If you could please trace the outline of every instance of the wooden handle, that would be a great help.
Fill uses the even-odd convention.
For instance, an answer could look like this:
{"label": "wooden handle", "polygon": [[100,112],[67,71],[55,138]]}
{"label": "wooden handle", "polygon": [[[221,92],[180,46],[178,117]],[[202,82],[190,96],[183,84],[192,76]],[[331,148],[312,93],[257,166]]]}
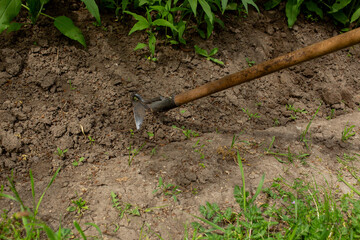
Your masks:
{"label": "wooden handle", "polygon": [[192,101],[229,88],[255,79],[294,65],[334,52],[353,45],[360,43],[360,28],[358,28],[353,30],[314,44],[287,54],[251,67],[236,73],[228,75],[220,79],[203,85],[183,93],[174,96],[174,100],[176,107]]}

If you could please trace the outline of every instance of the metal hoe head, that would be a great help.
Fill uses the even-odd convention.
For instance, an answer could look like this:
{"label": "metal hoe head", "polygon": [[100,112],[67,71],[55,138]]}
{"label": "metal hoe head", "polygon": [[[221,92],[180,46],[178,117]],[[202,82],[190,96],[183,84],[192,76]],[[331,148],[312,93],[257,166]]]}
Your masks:
{"label": "metal hoe head", "polygon": [[150,108],[146,105],[146,101],[138,94],[134,93],[133,95],[132,93],[131,99],[133,106],[133,110],[135,121],[136,126],[137,130],[139,130],[146,116],[146,111]]}
{"label": "metal hoe head", "polygon": [[146,116],[147,111],[149,111],[149,110],[153,113],[159,112],[163,112],[171,109],[177,107],[177,106],[174,101],[174,97],[162,97],[162,96],[154,98],[150,100],[145,100],[143,97],[136,93],[131,94],[131,100],[133,105],[133,109],[136,127],[138,131],[139,130]]}

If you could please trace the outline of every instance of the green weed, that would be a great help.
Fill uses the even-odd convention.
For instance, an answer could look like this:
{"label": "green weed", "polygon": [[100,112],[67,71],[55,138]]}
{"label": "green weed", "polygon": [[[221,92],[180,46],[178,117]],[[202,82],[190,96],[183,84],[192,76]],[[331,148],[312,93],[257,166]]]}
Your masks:
{"label": "green weed", "polygon": [[65,149],[63,150],[58,147],[57,146],[57,151],[54,153],[61,158],[64,158],[65,157],[65,153],[69,150],[67,149]]}
{"label": "green weed", "polygon": [[200,140],[196,140],[198,141],[194,144],[193,149],[194,147],[194,152],[196,152],[200,155],[200,159],[204,159],[205,157],[203,150],[203,149],[205,145],[206,144],[200,144]]}
{"label": "green weed", "polygon": [[87,203],[86,201],[81,198],[83,197],[79,197],[79,199],[71,201],[73,205],[68,207],[67,210],[67,211],[72,212],[76,211],[78,215],[82,215],[84,212],[85,211],[89,209],[90,208],[86,205]]}
{"label": "green weed", "polygon": [[251,60],[249,60],[246,56],[246,61],[249,67],[251,67],[256,64],[256,62]]}
{"label": "green weed", "polygon": [[[47,14],[43,13],[44,5],[49,1],[28,1],[24,4],[19,0],[0,0],[0,35],[5,29],[8,32],[16,31],[20,30],[24,23],[12,22],[13,19],[19,14],[22,7],[28,11],[30,20],[33,25],[38,21],[39,16],[43,16],[53,20],[55,27],[64,35],[72,39],[77,41],[85,47],[86,47],[86,43],[83,35],[80,29],[76,27],[71,19],[65,16],[53,17]],[[84,0],[85,5],[89,11],[95,18],[99,25],[101,25],[99,10],[97,5],[94,0]]]}
{"label": "green weed", "polygon": [[249,120],[256,118],[260,118],[260,115],[257,113],[252,113],[247,109],[242,108],[242,111],[247,115]]}
{"label": "green weed", "polygon": [[281,163],[285,163],[284,161],[278,158],[279,157],[286,157],[289,162],[292,163],[296,159],[303,161],[308,157],[310,156],[310,154],[304,153],[299,153],[299,154],[291,152],[290,147],[288,147],[288,152],[286,153],[273,152],[268,150],[266,153],[266,154],[273,155],[277,161],[278,160]]}
{"label": "green weed", "polygon": [[215,58],[211,57],[211,56],[215,55],[218,51],[218,48],[214,48],[209,52],[211,53],[209,53],[205,50],[201,48],[196,45],[193,47],[195,48],[195,52],[200,55],[206,57],[207,60],[210,60],[220,65],[224,65],[225,64],[221,61]]}
{"label": "green weed", "polygon": [[[198,137],[199,135],[200,134],[194,131],[189,129],[185,129],[185,128],[183,125],[180,129],[181,129],[183,134],[184,134],[187,139],[190,139],[192,137]],[[179,129],[179,128],[174,125],[173,124],[172,128],[177,129]]]}
{"label": "green weed", "polygon": [[[295,0],[286,0],[286,6],[285,11],[288,22],[288,25],[290,28],[294,25],[301,10],[302,9],[317,15],[319,18],[323,19],[326,14],[331,17],[337,22],[343,24],[341,25],[347,26],[351,23],[357,23],[354,25],[359,25],[360,11],[360,3],[355,0],[343,0],[335,1],[329,0],[319,1],[303,0],[299,1]],[[269,10],[275,7],[280,4],[281,0],[270,0],[264,4],[265,10]]]}
{"label": "green weed", "polygon": [[353,130],[355,127],[355,125],[351,125],[350,127],[346,126],[345,127],[342,133],[341,140],[341,141],[345,142],[350,138],[355,135],[355,132]]}
{"label": "green weed", "polygon": [[310,140],[306,138],[307,135],[310,128],[312,122],[315,118],[319,111],[321,106],[321,103],[318,108],[307,125],[306,129],[303,131],[300,137],[300,141],[304,142],[304,143],[306,146],[308,150],[309,146],[308,142],[310,142]]}
{"label": "green weed", "polygon": [[73,90],[71,91],[76,90],[76,87],[73,87],[71,81],[72,80],[68,80],[68,83],[70,87],[70,90]]}
{"label": "green weed", "polygon": [[89,143],[90,145],[95,143],[95,139],[93,138],[89,135],[88,137],[89,141]]}
{"label": "green weed", "polygon": [[125,214],[127,214],[135,216],[140,216],[140,212],[137,206],[133,207],[132,204],[128,203],[126,203],[122,204],[119,199],[117,195],[113,192],[111,192],[111,200],[114,208],[119,211],[119,218],[121,219],[123,218]]}
{"label": "green weed", "polygon": [[326,117],[326,120],[330,120],[334,117],[335,111],[335,109],[331,109],[330,115]]}
{"label": "green weed", "polygon": [[[29,172],[30,178],[30,186],[32,198],[32,209],[26,206],[20,196],[15,186],[13,173],[8,180],[10,189],[13,195],[3,193],[3,186],[1,189],[0,194],[0,198],[6,198],[14,201],[20,205],[20,211],[15,213],[12,217],[8,217],[8,211],[3,209],[3,214],[1,215],[2,221],[0,221],[0,239],[29,240],[38,240],[43,239],[45,233],[50,240],[62,240],[74,238],[74,235],[69,228],[63,228],[60,223],[58,230],[55,232],[46,224],[39,219],[37,217],[41,203],[47,191],[53,183],[61,168],[58,168],[41,195],[37,202],[36,201],[35,184],[31,169]],[[87,239],[79,224],[75,220],[74,225],[84,240]],[[86,225],[94,226],[98,230],[101,239],[102,234],[98,226],[92,223],[86,223]]]}
{"label": "green weed", "polygon": [[80,157],[78,161],[74,160],[75,161],[71,164],[76,167],[80,165],[79,164],[85,159],[84,157]]}
{"label": "green weed", "polygon": [[[195,222],[191,223],[193,230],[190,236],[187,225],[185,227],[185,239],[277,239],[281,240],[300,239],[357,239],[360,235],[359,225],[360,217],[360,200],[353,198],[349,195],[345,195],[339,200],[335,200],[330,188],[318,186],[315,181],[313,184],[306,183],[300,179],[296,179],[292,184],[281,178],[275,179],[269,188],[263,188],[265,175],[263,175],[258,185],[256,192],[251,196],[246,189],[244,171],[239,153],[238,152],[237,157],[242,179],[242,186],[235,185],[234,190],[234,198],[239,207],[238,212],[231,208],[223,209],[217,204],[208,202],[199,208],[202,217],[194,216],[201,222]],[[258,197],[261,193],[266,199],[262,198],[261,203],[257,202]]]}
{"label": "green weed", "polygon": [[127,149],[128,149],[129,158],[128,159],[128,165],[131,166],[133,159],[139,154],[142,149],[146,144],[147,143],[143,143],[139,148],[133,148],[131,144],[130,145]]}
{"label": "green weed", "polygon": [[153,194],[154,194],[160,190],[161,190],[164,195],[167,196],[171,196],[174,200],[176,203],[177,199],[177,195],[181,193],[181,190],[177,189],[179,188],[179,186],[169,183],[168,184],[164,183],[162,177],[159,177],[159,179],[158,184],[156,188],[153,192]]}

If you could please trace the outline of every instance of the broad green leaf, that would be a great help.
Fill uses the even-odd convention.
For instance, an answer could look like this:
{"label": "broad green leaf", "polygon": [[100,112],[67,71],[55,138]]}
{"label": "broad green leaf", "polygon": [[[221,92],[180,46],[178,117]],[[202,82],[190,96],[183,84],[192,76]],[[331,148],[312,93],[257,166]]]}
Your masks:
{"label": "broad green leaf", "polygon": [[337,12],[331,14],[336,20],[344,25],[346,25],[347,24],[349,20],[345,13],[341,10]]}
{"label": "broad green leaf", "polygon": [[205,50],[201,48],[196,45],[193,47],[195,48],[195,52],[199,54],[200,55],[207,57],[209,56],[208,52]]}
{"label": "broad green leaf", "polygon": [[249,4],[255,7],[258,12],[260,12],[259,8],[257,6],[253,0],[242,0],[242,4],[243,4],[246,10],[246,13],[248,13],[248,6]]}
{"label": "broad green leaf", "polygon": [[140,31],[145,29],[150,28],[150,24],[148,23],[146,19],[144,20],[146,21],[138,21],[133,27],[130,31],[129,34],[130,36],[133,32],[137,31]]}
{"label": "broad green leaf", "polygon": [[98,225],[97,225],[93,223],[85,223],[85,225],[93,226],[98,232],[101,237],[102,235],[102,233]]}
{"label": "broad green leaf", "polygon": [[231,3],[227,5],[226,10],[237,10],[238,6],[237,3]]}
{"label": "broad green leaf", "polygon": [[154,34],[155,33],[150,32],[149,37],[149,49],[152,57],[154,57],[155,51],[156,42],[156,38]]}
{"label": "broad green leaf", "polygon": [[73,220],[75,221],[73,223],[75,227],[78,231],[84,240],[88,239],[86,237],[86,236],[80,226],[77,222],[78,221]]}
{"label": "broad green leaf", "polygon": [[265,10],[267,10],[267,11],[274,8],[281,3],[281,0],[269,0],[271,1],[267,1],[264,5]]}
{"label": "broad green leaf", "polygon": [[224,22],[217,17],[215,17],[214,20],[214,22],[218,23],[222,28],[225,28]]}
{"label": "broad green leaf", "polygon": [[21,8],[21,0],[0,0],[0,33],[1,33],[10,26],[10,23],[15,16],[17,16]]}
{"label": "broad green leaf", "polygon": [[129,0],[122,0],[122,1],[121,5],[122,9],[123,14],[126,9],[129,3]]}
{"label": "broad green leaf", "polygon": [[136,47],[135,46],[134,51],[136,51],[140,49],[142,49],[147,46],[146,44],[142,43],[138,43]]}
{"label": "broad green leaf", "polygon": [[298,14],[300,13],[300,9],[301,5],[303,2],[303,0],[288,0],[286,6],[286,15],[288,19],[288,26],[291,28],[295,23],[297,19]]}
{"label": "broad green leaf", "polygon": [[196,17],[197,9],[197,0],[188,0],[188,1],[193,12],[195,17]]}
{"label": "broad green leaf", "polygon": [[173,24],[166,20],[162,19],[156,19],[158,20],[153,21],[153,25],[156,26],[161,26],[168,27],[177,32],[178,31]]}
{"label": "broad green leaf", "polygon": [[213,13],[212,13],[210,5],[204,0],[199,0],[199,2],[206,15],[209,19],[210,23],[213,24]]}
{"label": "broad green leaf", "polygon": [[218,52],[218,48],[213,48],[209,54],[209,56],[213,56],[214,55]]}
{"label": "broad green leaf", "polygon": [[323,13],[322,9],[318,7],[318,6],[315,2],[311,1],[306,1],[305,4],[308,10],[314,12],[321,18],[323,18]]}
{"label": "broad green leaf", "polygon": [[183,34],[186,28],[186,22],[182,21],[180,21],[177,25],[178,35],[178,39],[181,43],[186,44],[186,42],[184,38],[183,39]]}
{"label": "broad green leaf", "polygon": [[39,15],[41,10],[42,10],[43,5],[40,0],[27,0],[27,6],[29,7],[30,17],[33,25],[34,24],[35,24]]}
{"label": "broad green leaf", "polygon": [[223,15],[226,9],[228,4],[228,0],[221,0],[222,13]]}
{"label": "broad green leaf", "polygon": [[86,7],[91,14],[96,20],[99,25],[101,25],[101,21],[100,16],[99,9],[95,1],[96,0],[81,0],[85,3]]}
{"label": "broad green leaf", "polygon": [[329,13],[333,13],[337,12],[345,7],[350,3],[351,3],[351,0],[337,0],[331,7],[331,11],[330,9]]}
{"label": "broad green leaf", "polygon": [[21,23],[13,22],[11,23],[10,23],[7,29],[7,33],[14,32],[12,31],[17,31],[24,25]]}
{"label": "broad green leaf", "polygon": [[60,16],[55,18],[54,24],[57,29],[66,36],[72,39],[77,41],[85,47],[86,47],[86,43],[83,35],[80,29],[76,27],[71,19],[65,16]]}
{"label": "broad green leaf", "polygon": [[128,11],[124,11],[124,12],[133,16],[138,21],[132,28],[129,33],[129,35],[136,31],[140,31],[145,29],[150,28],[151,25],[150,24],[147,19],[140,15],[138,15],[134,13]]}
{"label": "broad green leaf", "polygon": [[350,20],[351,23],[359,19],[360,15],[360,6],[353,14],[351,18],[351,22]]}
{"label": "broad green leaf", "polygon": [[205,20],[205,21],[207,25],[207,33],[206,38],[209,38],[211,35],[213,31],[214,27],[214,26],[210,21],[208,17],[206,15]]}

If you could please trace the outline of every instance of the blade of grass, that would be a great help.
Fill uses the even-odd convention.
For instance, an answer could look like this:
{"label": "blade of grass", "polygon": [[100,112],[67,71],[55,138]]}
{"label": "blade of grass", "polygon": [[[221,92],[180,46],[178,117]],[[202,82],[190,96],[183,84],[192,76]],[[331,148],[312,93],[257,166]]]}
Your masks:
{"label": "blade of grass", "polygon": [[34,211],[34,217],[35,217],[37,213],[42,200],[46,192],[52,184],[59,172],[61,168],[62,167],[59,167],[48,184],[46,188],[40,198]]}
{"label": "blade of grass", "polygon": [[238,151],[237,152],[237,157],[238,163],[240,170],[241,173],[243,186],[242,185],[243,197],[243,208],[245,212],[246,210],[246,196],[245,183],[245,179],[244,172],[242,164],[240,155]]}

